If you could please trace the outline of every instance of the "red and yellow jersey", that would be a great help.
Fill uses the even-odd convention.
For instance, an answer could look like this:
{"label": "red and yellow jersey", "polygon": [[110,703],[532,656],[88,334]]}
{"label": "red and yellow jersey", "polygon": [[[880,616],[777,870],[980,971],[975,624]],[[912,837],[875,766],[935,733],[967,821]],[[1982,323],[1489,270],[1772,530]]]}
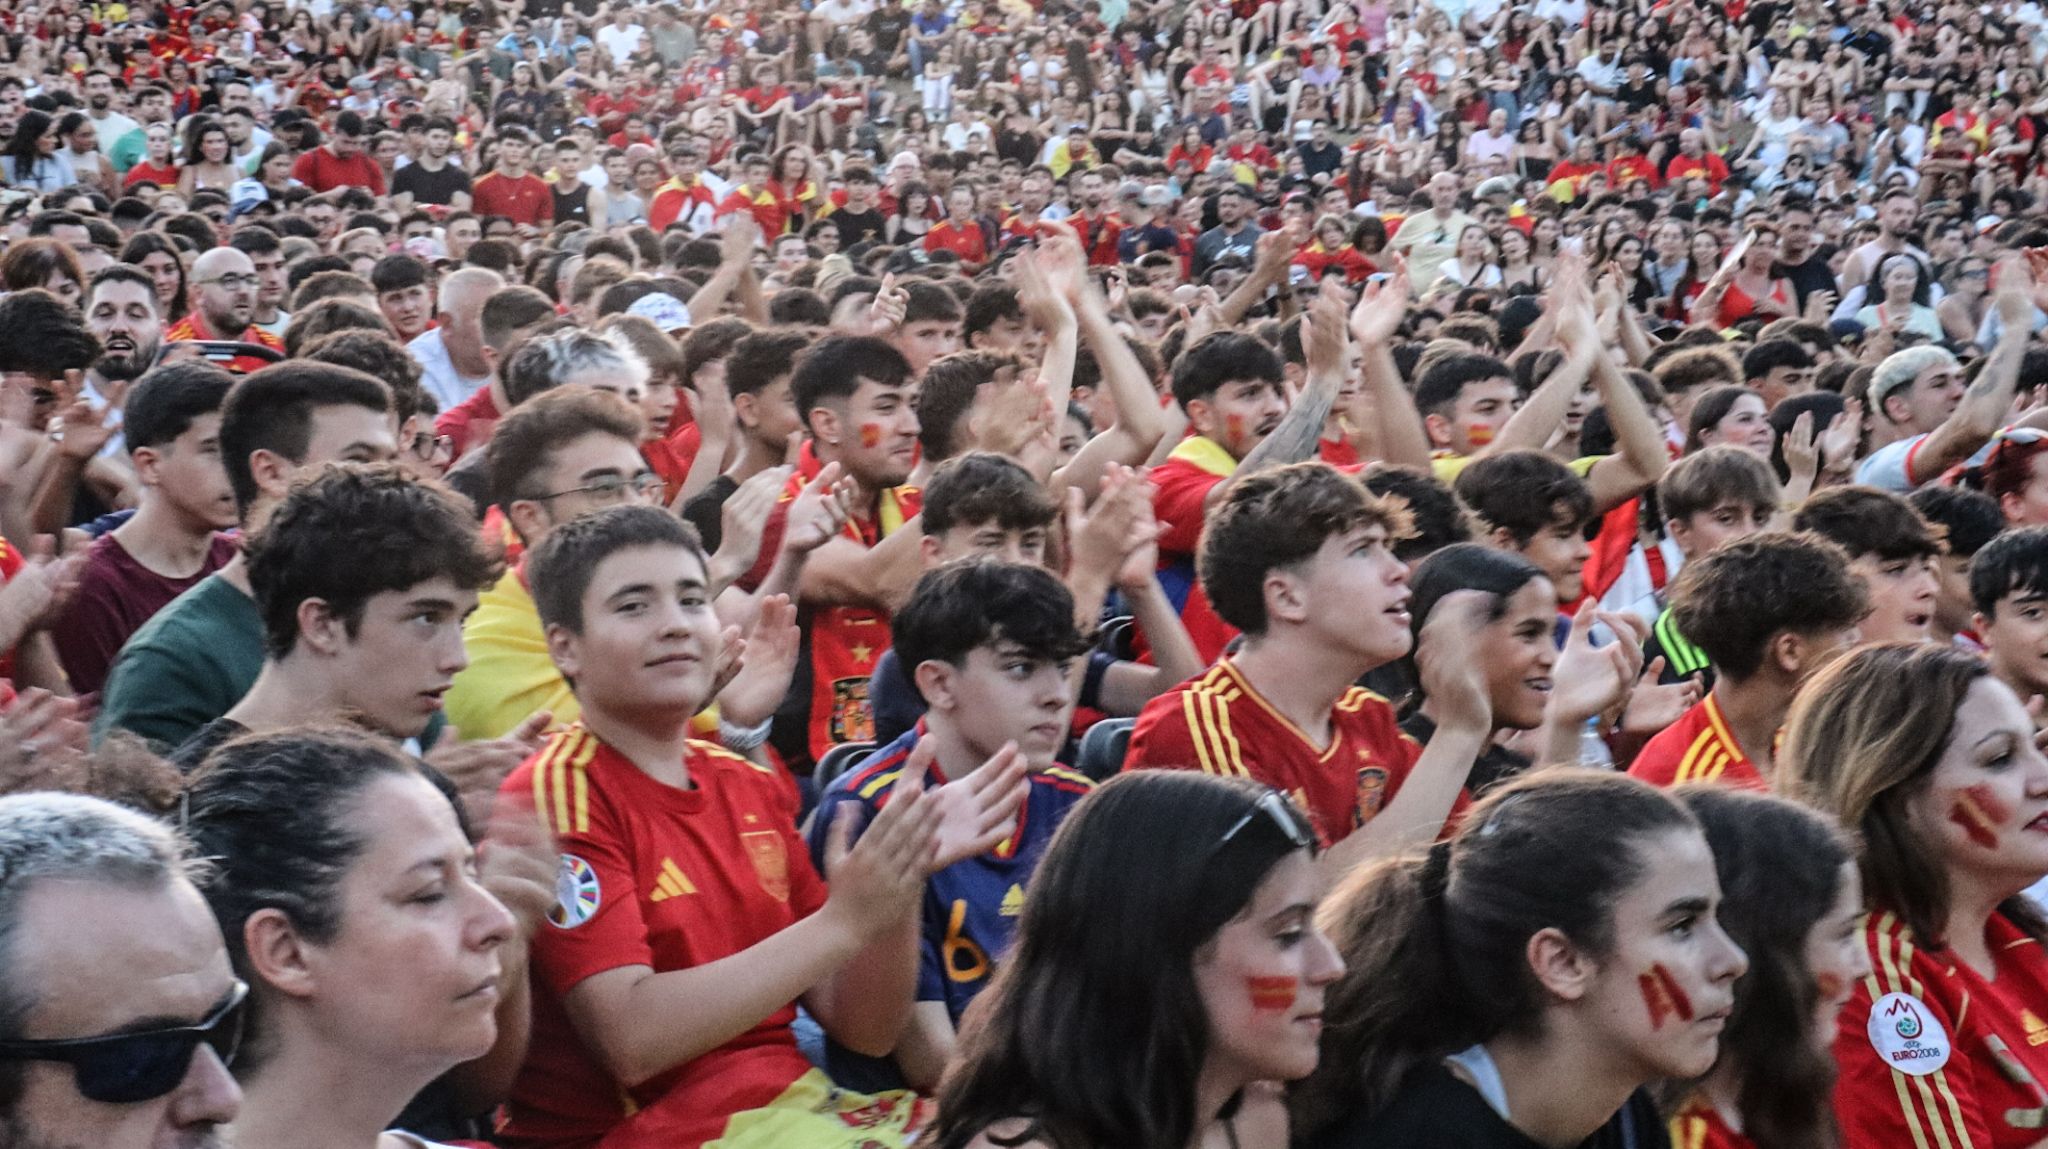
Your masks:
{"label": "red and yellow jersey", "polygon": [[963,264],[971,269],[977,269],[987,262],[989,254],[985,235],[978,222],[971,220],[963,224],[949,218],[934,225],[924,237],[923,248],[928,254],[943,250],[953,252]]}
{"label": "red and yellow jersey", "polygon": [[1684,1104],[1668,1123],[1671,1149],[1755,1149],[1755,1142],[1731,1128],[1716,1109],[1696,1094]]}
{"label": "red and yellow jersey", "polygon": [[1710,692],[1675,723],[1648,740],[1627,772],[1632,776],[1661,787],[1700,782],[1716,782],[1743,789],[1767,791],[1770,786],[1755,764],[1748,759],[1727,725],[1714,694]]}
{"label": "red and yellow jersey", "polygon": [[680,218],[695,217],[699,208],[716,208],[715,198],[709,188],[698,178],[686,186],[679,178],[672,178],[658,188],[647,209],[649,227],[660,233]]}
{"label": "red and yellow jersey", "polygon": [[1214,662],[1239,632],[1214,612],[1197,577],[1194,557],[1205,521],[1208,492],[1233,473],[1238,463],[1222,446],[1200,435],[1191,435],[1175,448],[1166,461],[1152,471],[1155,515],[1165,529],[1158,544],[1161,584],[1178,610],[1201,659]]}
{"label": "red and yellow jersey", "polygon": [[2048,955],[2004,915],[1993,915],[1986,932],[1995,972],[1988,980],[1948,951],[1922,949],[1910,928],[1890,912],[1867,914],[1863,928],[1872,968],[1840,1013],[1834,1049],[1839,1074],[1834,1099],[1844,1149],[1898,1149],[1905,1146],[1939,1146],[1945,1149],[2023,1149],[2040,1144],[2048,1112],[2048,988]]}
{"label": "red and yellow jersey", "polygon": [[1229,777],[1250,777],[1289,794],[1309,816],[1324,847],[1332,845],[1372,819],[1396,795],[1421,753],[1421,746],[1401,732],[1388,700],[1361,688],[1349,689],[1332,710],[1332,740],[1323,748],[1261,696],[1227,656],[1206,671],[1146,704],[1138,717],[1122,769],[1181,768]]}
{"label": "red and yellow jersey", "polygon": [[685,790],[657,781],[579,725],[558,733],[504,782],[504,794],[535,803],[559,843],[558,904],[532,942],[533,1041],[508,1105],[505,1133],[516,1144],[638,1146],[686,1149],[720,1137],[735,1116],[770,1104],[812,1070],[791,1032],[795,1003],[787,1004],[720,1048],[629,1089],[612,1078],[574,1032],[562,1005],[563,996],[592,975],[634,965],[661,972],[692,968],[736,955],[816,911],[827,895],[796,826],[799,799],[791,777],[705,743],[691,742],[686,764],[693,787]]}
{"label": "red and yellow jersey", "polygon": [[789,213],[782,200],[769,190],[757,190],[739,186],[727,194],[717,205],[717,217],[722,218],[742,210],[752,214],[760,227],[763,236],[769,239],[781,235],[787,228]]}
{"label": "red and yellow jersey", "polygon": [[[252,325],[241,333],[226,335],[215,334],[208,330],[200,313],[196,309],[164,332],[164,342],[226,340],[260,345],[268,348],[283,356],[286,346],[281,339]],[[227,370],[239,374],[246,374],[268,365],[270,361],[250,356],[238,356],[224,364]]]}
{"label": "red and yellow jersey", "polygon": [[[812,762],[839,743],[874,740],[874,724],[867,684],[892,639],[887,612],[852,606],[805,606],[798,617],[807,639],[807,667],[799,667],[798,675],[808,675],[809,700],[805,743]],[[799,451],[797,467],[764,529],[756,565],[735,584],[751,591],[765,579],[780,552],[789,505],[824,467],[808,442]],[[857,515],[848,521],[843,534],[871,548],[921,512],[922,490],[906,485],[881,492],[872,515]],[[785,760],[796,764],[784,748]]]}

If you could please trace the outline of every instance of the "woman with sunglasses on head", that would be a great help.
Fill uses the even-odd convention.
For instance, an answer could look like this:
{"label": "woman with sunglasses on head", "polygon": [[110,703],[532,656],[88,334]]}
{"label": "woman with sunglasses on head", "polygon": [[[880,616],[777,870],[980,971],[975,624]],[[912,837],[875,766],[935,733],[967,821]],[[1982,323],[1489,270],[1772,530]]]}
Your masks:
{"label": "woman with sunglasses on head", "polygon": [[1663,1079],[1699,1077],[1714,1064],[1746,959],[1715,918],[1721,894],[1712,853],[1695,817],[1667,793],[1604,771],[1551,770],[1504,785],[1472,808],[1458,832],[1429,851],[1355,870],[1334,889],[1319,915],[1348,967],[1327,997],[1321,1065],[1290,1097],[1297,1145],[1330,1149],[1559,1149],[1662,1145],[1662,1127],[1646,1086]]}
{"label": "woman with sunglasses on head", "polygon": [[2048,1028],[2048,958],[2041,945],[2048,932],[2039,909],[2021,893],[2048,873],[2048,762],[2036,748],[2034,720],[2013,691],[1991,674],[1983,657],[1948,645],[1894,643],[1860,648],[1808,681],[1790,712],[1777,765],[1779,787],[1833,817],[1865,842],[1859,865],[1868,911],[1859,930],[1874,970],[1855,984],[1833,1038],[1839,1080],[1833,1099],[1845,1149],[1930,1145],[2007,1149],[2038,1146],[2048,1115]]}
{"label": "woman with sunglasses on head", "polygon": [[347,731],[309,731],[247,737],[217,749],[191,781],[184,808],[187,833],[216,868],[204,886],[238,974],[251,985],[248,1032],[235,1070],[246,1096],[230,1140],[240,1149],[417,1149],[427,1143],[409,1134],[384,1132],[416,1096],[456,1066],[482,1058],[497,1045],[500,995],[523,980],[523,946],[514,917],[478,878],[477,859],[443,782],[385,742]]}
{"label": "woman with sunglasses on head", "polygon": [[1271,1083],[1304,1077],[1314,1068],[1324,989],[1342,970],[1329,941],[1311,922],[1319,892],[1314,834],[1304,816],[1280,793],[1252,783],[1182,771],[1147,771],[1118,775],[1091,795],[1063,822],[1032,880],[1011,953],[965,1021],[958,1053],[939,1089],[938,1114],[925,1142],[946,1149],[1242,1149],[1287,1144],[1286,1113]]}
{"label": "woman with sunglasses on head", "polygon": [[2048,526],[2048,430],[2022,426],[2003,429],[1994,436],[1983,462],[1964,471],[1963,483],[1981,490],[1998,502],[2005,521],[2011,527]]}
{"label": "woman with sunglasses on head", "polygon": [[1693,785],[1672,792],[1701,822],[1724,894],[1719,917],[1723,927],[1749,957],[1750,969],[1736,984],[1735,1005],[1722,1038],[1721,1055],[1710,1073],[1680,1091],[1670,1125],[1672,1143],[1682,1149],[1824,1149],[1837,1143],[1829,1099],[1835,1074],[1832,1047],[1839,1013],[1855,984],[1871,970],[1861,941],[1862,899],[1854,843],[1832,820],[1784,799],[1715,785]]}

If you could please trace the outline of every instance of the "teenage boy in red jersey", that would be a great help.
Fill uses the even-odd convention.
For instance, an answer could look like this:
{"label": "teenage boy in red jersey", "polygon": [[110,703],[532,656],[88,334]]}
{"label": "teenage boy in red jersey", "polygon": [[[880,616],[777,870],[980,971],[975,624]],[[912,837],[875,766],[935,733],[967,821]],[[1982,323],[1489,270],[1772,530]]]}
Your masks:
{"label": "teenage boy in red jersey", "polygon": [[[507,1132],[513,1144],[621,1149],[847,1149],[901,1146],[924,1118],[924,1106],[908,1093],[870,1097],[839,1090],[803,1056],[791,1029],[797,999],[836,1041],[876,1057],[893,1048],[911,1009],[918,969],[919,913],[928,875],[993,848],[1009,833],[1024,790],[1023,762],[1013,757],[930,791],[911,779],[853,844],[850,820],[837,826],[825,853],[829,892],[797,829],[798,794],[788,775],[688,738],[689,718],[711,699],[722,632],[710,599],[705,557],[688,527],[661,509],[635,505],[604,510],[560,526],[530,555],[527,568],[553,657],[581,703],[582,722],[558,735],[505,782],[504,794],[536,802],[561,845],[557,908],[534,941],[535,1009],[532,1051],[513,1088]],[[789,660],[798,637],[789,625],[762,639],[761,655]]]}
{"label": "teenage boy in red jersey", "polygon": [[798,594],[806,639],[804,659],[770,737],[778,753],[791,765],[812,762],[835,744],[872,738],[868,682],[889,641],[888,611],[907,597],[922,571],[919,489],[906,485],[916,461],[918,422],[911,402],[912,366],[890,343],[877,337],[841,335],[822,340],[798,362],[791,381],[792,400],[811,437],[761,542],[764,559],[737,584],[750,591],[766,577],[780,541],[789,504],[826,464],[836,463],[854,484],[853,517],[840,536],[816,549],[802,571]]}
{"label": "teenage boy in red jersey", "polygon": [[1696,635],[1716,674],[1712,690],[1677,722],[1649,740],[1628,773],[1657,785],[1711,782],[1767,791],[1777,736],[1801,683],[1859,638],[1858,625],[1870,606],[1861,581],[1850,574],[1841,549],[1814,536],[1768,532],[1733,541],[1685,564],[1672,588],[1670,609],[1682,634]]}
{"label": "teenage boy in red jersey", "polygon": [[1329,465],[1314,461],[1266,471],[1239,481],[1209,522],[1201,553],[1201,581],[1218,614],[1245,634],[1244,646],[1207,671],[1148,704],[1139,716],[1123,768],[1192,768],[1226,776],[1249,777],[1289,793],[1308,814],[1326,848],[1322,863],[1333,878],[1366,861],[1431,841],[1441,830],[1491,732],[1491,710],[1477,643],[1490,605],[1477,593],[1440,607],[1423,631],[1417,659],[1427,695],[1442,713],[1427,749],[1401,734],[1388,700],[1353,685],[1362,675],[1409,652],[1407,569],[1389,547],[1404,525],[1387,505]]}
{"label": "teenage boy in red jersey", "polygon": [[[1174,370],[1173,396],[1186,415],[1191,432],[1150,475],[1155,488],[1155,514],[1165,529],[1159,541],[1161,581],[1176,604],[1200,655],[1208,662],[1219,656],[1236,631],[1211,608],[1195,576],[1194,555],[1206,521],[1240,478],[1269,465],[1300,461],[1316,455],[1325,423],[1347,378],[1347,344],[1341,287],[1327,283],[1302,325],[1306,365],[1305,384],[1290,406],[1283,384],[1284,364],[1269,346],[1248,335],[1229,331],[1210,335],[1186,350]],[[1378,347],[1400,322],[1401,306],[1374,306],[1387,296],[1368,291],[1351,318],[1361,344]],[[1398,421],[1400,413],[1388,410],[1384,417]]]}

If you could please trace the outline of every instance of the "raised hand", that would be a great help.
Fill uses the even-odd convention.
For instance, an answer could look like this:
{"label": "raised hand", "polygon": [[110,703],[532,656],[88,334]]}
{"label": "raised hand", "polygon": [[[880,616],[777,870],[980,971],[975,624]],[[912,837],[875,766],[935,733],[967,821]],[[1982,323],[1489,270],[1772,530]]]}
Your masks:
{"label": "raised hand", "polygon": [[825,464],[792,502],[785,520],[784,549],[792,553],[808,553],[841,534],[852,516],[857,485],[851,477],[842,477],[841,465],[836,461]]}
{"label": "raised hand", "polygon": [[757,559],[761,542],[771,515],[794,468],[786,465],[766,469],[743,481],[721,507],[719,556],[728,556],[732,569],[741,574],[752,568]]}
{"label": "raised hand", "polygon": [[1439,726],[1490,731],[1493,712],[1485,677],[1484,632],[1492,622],[1492,597],[1480,591],[1467,590],[1454,592],[1440,601],[1423,627],[1415,651],[1422,688],[1438,714]]}
{"label": "raised hand", "polygon": [[527,794],[499,794],[492,805],[484,839],[478,845],[478,881],[512,913],[518,924],[523,939],[530,939],[556,904],[557,852],[552,838]]}
{"label": "raised hand", "polygon": [[1366,285],[1350,315],[1351,335],[1362,346],[1375,346],[1389,343],[1406,317],[1410,301],[1410,285],[1406,262],[1397,255],[1393,255],[1393,269],[1383,281]]}
{"label": "raised hand", "polygon": [[[1013,831],[1015,817],[1028,789],[1026,762],[1015,743],[1006,743],[996,754],[966,776],[947,783],[925,795],[939,813],[934,852],[927,861],[927,874],[935,873],[955,863],[990,851]],[[921,782],[936,751],[927,752],[930,742],[922,739],[906,762],[903,778],[915,777]],[[899,780],[897,791],[899,797],[902,784]]]}
{"label": "raised hand", "polygon": [[1302,319],[1300,335],[1310,379],[1333,376],[1341,379],[1348,370],[1344,289],[1333,279],[1325,279]]}
{"label": "raised hand", "polygon": [[460,741],[460,731],[450,725],[424,760],[452,782],[472,823],[482,823],[494,808],[501,784],[519,765],[540,750],[547,730],[553,723],[552,712],[541,709],[502,738],[469,742]]}
{"label": "raised hand", "polygon": [[870,304],[867,315],[867,334],[884,336],[899,328],[907,312],[908,298],[907,290],[898,285],[894,273],[884,274],[881,287]]}
{"label": "raised hand", "polygon": [[1832,472],[1846,472],[1853,463],[1861,432],[1864,407],[1861,399],[1851,398],[1846,402],[1844,411],[1835,416],[1819,436],[1818,443],[1825,468]]}
{"label": "raised hand", "polygon": [[[1589,600],[1575,613],[1566,644],[1551,673],[1553,685],[1549,706],[1558,721],[1575,726],[1624,702],[1642,667],[1640,620],[1598,612]],[[1616,641],[1604,647],[1593,646],[1590,632],[1596,622],[1606,622],[1616,635]]]}
{"label": "raised hand", "polygon": [[1813,427],[1813,411],[1807,411],[1798,415],[1782,442],[1783,454],[1790,474],[1793,478],[1806,480],[1809,484],[1817,476],[1821,458],[1821,452]]}
{"label": "raised hand", "polygon": [[22,692],[0,709],[0,794],[37,790],[86,791],[87,785],[88,728],[80,718],[76,700],[35,688]]}
{"label": "raised hand", "polygon": [[1703,690],[1697,681],[1689,679],[1673,684],[1662,684],[1658,682],[1666,666],[1666,659],[1659,655],[1646,666],[1629,696],[1621,717],[1620,728],[1624,734],[1646,737],[1653,735],[1679,720],[1701,697]]}
{"label": "raised hand", "polygon": [[752,727],[770,719],[786,694],[797,663],[802,633],[797,624],[797,608],[785,594],[764,598],[739,656],[736,673],[717,695],[722,718],[735,726]]}

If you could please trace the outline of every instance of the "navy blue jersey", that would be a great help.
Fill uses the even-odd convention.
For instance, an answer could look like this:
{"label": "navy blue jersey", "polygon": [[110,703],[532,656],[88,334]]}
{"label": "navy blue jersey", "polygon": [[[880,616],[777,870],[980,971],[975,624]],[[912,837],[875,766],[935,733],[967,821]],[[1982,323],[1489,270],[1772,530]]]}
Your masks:
{"label": "navy blue jersey", "polygon": [[[1029,772],[1027,795],[1010,836],[988,853],[955,864],[934,875],[927,884],[922,914],[918,1001],[943,1001],[956,1024],[968,1004],[987,985],[995,963],[1010,947],[1027,884],[1060,821],[1093,788],[1089,778],[1063,768]],[[922,721],[835,780],[821,797],[807,834],[814,863],[822,868],[829,829],[842,803],[858,803],[863,809],[857,825],[863,829],[887,802],[904,764],[925,729]],[[924,782],[928,789],[944,784],[947,780],[935,763]]]}

